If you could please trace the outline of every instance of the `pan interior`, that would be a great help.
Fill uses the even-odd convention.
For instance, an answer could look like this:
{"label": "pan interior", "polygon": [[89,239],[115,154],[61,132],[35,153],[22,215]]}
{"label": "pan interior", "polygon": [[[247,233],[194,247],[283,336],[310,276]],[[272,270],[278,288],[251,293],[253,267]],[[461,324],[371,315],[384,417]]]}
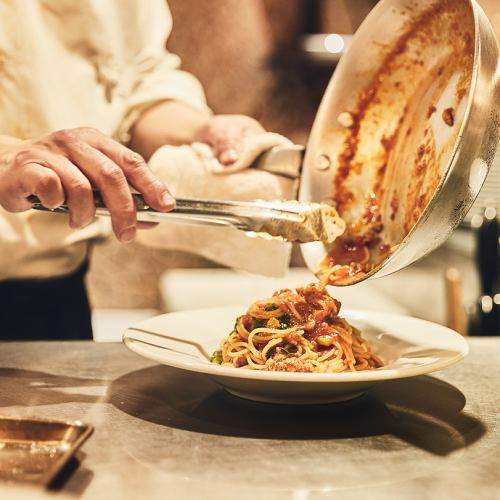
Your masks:
{"label": "pan interior", "polygon": [[[332,202],[347,225],[346,233],[332,245],[326,247],[327,257],[318,262],[325,253],[325,246],[305,256],[307,261],[313,254],[316,261],[313,265],[326,283],[341,285],[359,281],[388,258],[414,226],[435,194],[449,167],[466,113],[474,63],[475,35],[474,15],[468,0],[410,1],[387,1],[378,5],[360,28],[350,49],[339,65],[328,89],[314,125],[305,162],[305,177],[301,190],[301,199]],[[324,169],[325,161],[330,162],[330,169]]]}

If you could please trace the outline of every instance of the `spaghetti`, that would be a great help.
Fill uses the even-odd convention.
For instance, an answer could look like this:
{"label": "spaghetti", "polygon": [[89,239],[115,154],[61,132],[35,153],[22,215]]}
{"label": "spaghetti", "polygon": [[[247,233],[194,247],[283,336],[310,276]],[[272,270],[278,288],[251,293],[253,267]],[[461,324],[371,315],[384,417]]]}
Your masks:
{"label": "spaghetti", "polygon": [[372,353],[370,347],[359,331],[338,315],[341,304],[330,296],[322,284],[312,284],[302,288],[278,291],[270,299],[260,300],[251,305],[246,314],[236,319],[234,328],[230,335],[222,340],[219,350],[214,352],[211,362],[227,366],[258,370],[326,373],[374,369],[383,366],[382,361]]}

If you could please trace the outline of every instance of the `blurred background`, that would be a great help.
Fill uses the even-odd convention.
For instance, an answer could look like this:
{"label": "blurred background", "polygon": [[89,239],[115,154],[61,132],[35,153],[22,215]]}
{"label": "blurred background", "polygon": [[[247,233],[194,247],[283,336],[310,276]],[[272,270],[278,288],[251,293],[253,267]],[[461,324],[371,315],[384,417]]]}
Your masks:
{"label": "blurred background", "polygon": [[[184,68],[198,77],[204,86],[210,107],[217,113],[241,113],[255,117],[269,130],[284,134],[297,143],[305,144],[320,100],[338,60],[360,23],[377,2],[371,0],[169,0],[174,26],[167,48],[181,57]],[[95,328],[97,337],[104,331],[122,331],[130,322],[132,312],[138,317],[147,316],[156,311],[208,306],[202,295],[192,294],[193,287],[204,289],[203,280],[209,282],[217,277],[218,303],[233,299],[238,303],[262,296],[262,281],[257,278],[215,269],[216,265],[189,254],[153,250],[134,244],[123,246],[111,240],[95,245],[88,282],[91,301],[96,311]],[[496,175],[491,174],[482,196],[467,220],[467,227],[461,230],[441,249],[397,275],[338,291],[350,307],[371,303],[375,307],[404,312],[442,323],[449,323],[458,286],[460,304],[472,317],[481,301],[481,283],[475,256],[477,236],[470,226],[479,227],[484,208],[499,211],[500,167],[497,160]],[[480,0],[497,33],[500,39],[500,0]],[[312,275],[302,268],[299,253],[294,250],[292,278],[298,285],[312,280]],[[236,292],[246,287],[248,296]],[[247,280],[247,287],[242,286],[242,279]],[[325,36],[340,33],[341,37]]]}

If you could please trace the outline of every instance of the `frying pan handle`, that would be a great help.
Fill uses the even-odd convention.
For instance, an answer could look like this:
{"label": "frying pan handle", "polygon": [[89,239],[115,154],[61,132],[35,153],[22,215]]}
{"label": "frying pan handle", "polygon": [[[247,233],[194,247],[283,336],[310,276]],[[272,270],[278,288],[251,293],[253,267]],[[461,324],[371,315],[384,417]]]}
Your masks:
{"label": "frying pan handle", "polygon": [[305,152],[305,147],[301,145],[293,145],[289,146],[278,146],[274,147],[260,155],[255,161],[252,166],[259,169],[284,177],[294,180],[300,178],[303,160]]}

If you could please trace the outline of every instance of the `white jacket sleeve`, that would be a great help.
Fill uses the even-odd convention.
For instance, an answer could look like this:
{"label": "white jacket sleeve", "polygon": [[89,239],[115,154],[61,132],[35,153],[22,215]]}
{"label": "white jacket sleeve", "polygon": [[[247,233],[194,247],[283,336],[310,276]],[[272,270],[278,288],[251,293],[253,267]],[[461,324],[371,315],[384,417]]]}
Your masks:
{"label": "white jacket sleeve", "polygon": [[130,130],[141,113],[146,109],[159,102],[172,99],[185,103],[206,114],[210,114],[201,84],[193,75],[180,69],[180,58],[166,50],[166,42],[171,32],[172,26],[172,19],[165,0],[149,0],[145,2],[138,2],[139,8],[136,12],[135,22],[138,28],[134,35],[139,39],[131,41],[133,53],[131,59],[134,71],[134,81],[127,104],[127,108],[122,121],[116,133],[116,138],[121,142],[126,143],[130,138]]}

